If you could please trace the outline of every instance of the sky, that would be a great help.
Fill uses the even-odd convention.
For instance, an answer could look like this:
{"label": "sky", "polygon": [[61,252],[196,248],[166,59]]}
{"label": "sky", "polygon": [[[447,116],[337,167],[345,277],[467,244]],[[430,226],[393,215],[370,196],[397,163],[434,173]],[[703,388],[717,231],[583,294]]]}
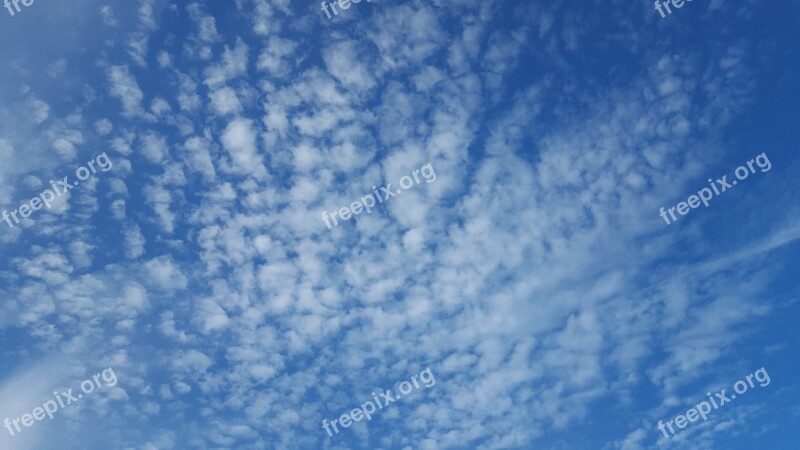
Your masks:
{"label": "sky", "polygon": [[37,0],[0,9],[0,288],[0,449],[165,450],[196,449],[796,449],[800,444],[799,296],[800,170],[800,2],[698,0],[659,11],[652,1],[373,0],[342,7],[311,1]]}

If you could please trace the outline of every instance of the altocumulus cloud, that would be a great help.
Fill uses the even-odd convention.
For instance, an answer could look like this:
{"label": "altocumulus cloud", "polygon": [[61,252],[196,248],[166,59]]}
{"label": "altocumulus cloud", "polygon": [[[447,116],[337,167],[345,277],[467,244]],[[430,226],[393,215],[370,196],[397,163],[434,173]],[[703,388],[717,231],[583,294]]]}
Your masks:
{"label": "altocumulus cloud", "polygon": [[[3,47],[0,123],[0,207],[12,209],[88,158],[106,150],[115,167],[0,236],[4,355],[0,381],[5,416],[16,417],[110,366],[119,380],[17,436],[0,436],[0,447],[27,449],[329,449],[728,448],[786,448],[796,440],[797,368],[786,363],[797,340],[791,332],[797,314],[798,225],[796,127],[798,96],[797,5],[696,3],[663,21],[649,4],[419,0],[363,3],[330,21],[315,5],[276,0],[173,3],[166,0],[80,0],[68,6],[44,2],[4,21],[0,35],[17,44]],[[760,152],[767,152],[774,167],[668,228],[656,211]],[[756,391],[667,440],[656,428],[657,420],[676,416],[755,368],[768,367],[773,387]],[[436,182],[410,189],[329,231],[320,214],[428,164],[436,169]],[[435,386],[417,390],[372,417],[330,437],[321,424],[428,368],[437,376]],[[57,30],[21,42],[12,38],[29,29]]]}

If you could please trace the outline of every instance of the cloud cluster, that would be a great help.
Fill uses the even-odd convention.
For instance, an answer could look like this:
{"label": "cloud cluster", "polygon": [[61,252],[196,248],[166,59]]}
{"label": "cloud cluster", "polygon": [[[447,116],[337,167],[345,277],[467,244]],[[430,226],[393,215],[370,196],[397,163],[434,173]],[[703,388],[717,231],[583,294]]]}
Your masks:
{"label": "cloud cluster", "polygon": [[[659,436],[652,423],[691,399],[695,385],[731,379],[721,368],[740,364],[735,350],[777,306],[763,299],[774,276],[761,267],[798,241],[796,208],[734,248],[714,242],[677,252],[711,233],[696,223],[668,233],[654,211],[707,174],[725,156],[723,133],[755,94],[754,49],[722,34],[704,43],[650,53],[638,41],[659,40],[659,32],[634,25],[642,16],[608,9],[598,18],[594,7],[439,0],[365,3],[342,24],[284,0],[240,0],[224,5],[169,5],[159,0],[141,0],[136,4],[137,23],[121,31],[123,5],[94,5],[109,49],[92,57],[94,87],[80,90],[85,102],[78,110],[55,106],[58,100],[33,91],[20,101],[49,140],[46,147],[65,162],[101,147],[114,153],[114,172],[66,200],[63,220],[47,217],[0,240],[11,256],[0,271],[7,288],[0,331],[22,338],[3,349],[28,365],[58,353],[65,359],[0,380],[0,391],[14,392],[28,372],[37,378],[6,406],[25,409],[58,385],[111,365],[120,384],[69,413],[71,420],[41,426],[34,441],[14,440],[20,448],[55,448],[59,432],[94,430],[79,446],[169,450],[184,448],[483,448],[653,448]],[[405,379],[429,366],[437,376],[436,388],[415,392],[377,418],[329,438],[320,423],[395,380]],[[408,191],[330,231],[319,215],[428,163],[436,168],[437,182]],[[0,182],[16,189],[0,191],[0,204],[10,204],[24,187],[15,180],[33,170],[6,162],[19,159],[21,138],[0,136]],[[760,406],[737,406],[721,413],[716,426],[747,427],[745,412],[759,414]],[[710,443],[710,425],[677,437]],[[600,70],[597,59],[617,56],[623,54],[626,62]],[[608,425],[603,433],[569,435],[598,422]],[[719,14],[747,23],[732,7],[722,6]],[[627,419],[605,423],[608,409]],[[67,375],[42,380],[41,369]],[[719,217],[731,211],[722,206],[708,213]]]}

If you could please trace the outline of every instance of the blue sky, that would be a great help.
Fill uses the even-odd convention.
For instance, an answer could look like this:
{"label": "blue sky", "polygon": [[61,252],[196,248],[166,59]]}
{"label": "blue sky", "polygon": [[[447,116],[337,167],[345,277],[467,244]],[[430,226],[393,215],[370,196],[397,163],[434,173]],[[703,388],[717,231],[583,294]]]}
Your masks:
{"label": "blue sky", "polygon": [[[797,449],[800,414],[797,322],[800,221],[797,143],[800,139],[800,32],[797,2],[697,0],[662,18],[650,2],[376,0],[353,5],[329,20],[317,1],[245,0],[222,2],[39,0],[13,16],[0,9],[0,209],[11,212],[104,153],[112,164],[12,227],[0,221],[0,284],[4,291],[0,321],[0,420],[17,418],[110,367],[118,379],[14,435],[0,429],[1,449],[713,449]],[[331,436],[321,426],[428,368],[436,382]],[[437,177],[328,229],[321,217],[429,164]],[[771,378],[668,438],[657,427],[762,368]],[[658,214],[688,198],[763,153],[771,165],[668,225]]]}

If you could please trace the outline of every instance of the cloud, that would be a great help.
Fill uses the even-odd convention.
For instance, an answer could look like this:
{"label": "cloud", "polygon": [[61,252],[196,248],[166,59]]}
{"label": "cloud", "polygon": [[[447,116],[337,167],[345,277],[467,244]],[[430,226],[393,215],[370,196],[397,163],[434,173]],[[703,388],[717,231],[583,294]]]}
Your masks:
{"label": "cloud", "polygon": [[147,132],[141,139],[142,142],[141,147],[141,154],[149,161],[154,164],[161,164],[169,154],[168,146],[165,138],[155,133]]}
{"label": "cloud", "polygon": [[228,152],[232,160],[234,173],[246,175],[251,175],[258,179],[262,179],[268,174],[262,158],[257,149],[257,137],[255,131],[253,121],[246,119],[238,118],[230,121],[222,134],[221,141],[224,147]]}
{"label": "cloud", "polygon": [[154,286],[164,290],[177,290],[186,289],[188,282],[187,278],[183,274],[180,268],[170,256],[162,256],[150,260],[144,263],[143,268],[148,278]]}
{"label": "cloud", "polygon": [[214,91],[210,95],[211,105],[215,113],[221,116],[238,113],[243,109],[234,90],[228,87],[224,87]]}
{"label": "cloud", "polygon": [[[789,286],[798,236],[793,154],[776,154],[774,171],[675,228],[665,229],[656,211],[744,151],[747,144],[730,134],[754,99],[764,102],[756,81],[774,66],[769,48],[760,49],[756,67],[744,17],[758,5],[718,8],[714,15],[657,27],[626,9],[457,1],[363,2],[344,22],[328,21],[316,6],[291,10],[288,0],[242,0],[214,7],[145,0],[91,9],[100,26],[87,31],[79,54],[7,60],[13,71],[3,93],[12,100],[0,119],[0,203],[16,209],[21,193],[46,188],[49,179],[104,147],[113,156],[114,172],[93,178],[0,237],[7,257],[0,267],[5,296],[0,326],[9,337],[3,351],[36,386],[46,377],[80,378],[98,366],[119,369],[119,388],[66,411],[60,422],[48,422],[11,445],[50,450],[72,435],[83,448],[238,448],[621,448],[723,446],[781,424],[757,418],[766,396],[735,408],[665,444],[652,424],[699,399],[709,386],[724,385],[768,345],[782,358],[786,331],[774,317],[788,314],[795,296]],[[329,440],[321,425],[426,368],[431,367],[438,383],[381,409],[378,420],[357,423]],[[422,183],[328,230],[320,212],[338,210],[389,182],[396,193],[401,177],[430,162],[437,172],[436,183]],[[1,382],[0,389],[36,397],[14,373]],[[756,107],[747,116],[759,133],[775,132],[783,125],[763,122]],[[696,23],[716,31],[701,42],[684,42]],[[64,355],[70,365],[44,364],[28,368],[52,353]],[[108,83],[106,93],[91,87],[98,75]],[[771,76],[789,101],[792,87]],[[655,53],[644,42],[669,42]]]}
{"label": "cloud", "polygon": [[205,72],[206,76],[205,83],[211,88],[216,87],[245,74],[247,70],[248,58],[248,47],[241,39],[237,39],[236,43],[233,49],[226,46],[222,57],[222,61],[207,68]]}
{"label": "cloud", "polygon": [[358,57],[364,53],[359,51],[360,43],[354,40],[348,40],[335,42],[327,47],[323,54],[323,58],[329,72],[344,86],[361,90],[368,90],[373,88],[376,83],[372,74],[368,68],[368,64]]}
{"label": "cloud", "polygon": [[122,102],[123,110],[122,114],[127,118],[143,117],[145,113],[142,107],[142,102],[144,95],[135,79],[131,74],[127,66],[123,65],[119,66],[113,66],[106,69],[106,75],[110,84],[109,91],[109,95],[116,97]]}

